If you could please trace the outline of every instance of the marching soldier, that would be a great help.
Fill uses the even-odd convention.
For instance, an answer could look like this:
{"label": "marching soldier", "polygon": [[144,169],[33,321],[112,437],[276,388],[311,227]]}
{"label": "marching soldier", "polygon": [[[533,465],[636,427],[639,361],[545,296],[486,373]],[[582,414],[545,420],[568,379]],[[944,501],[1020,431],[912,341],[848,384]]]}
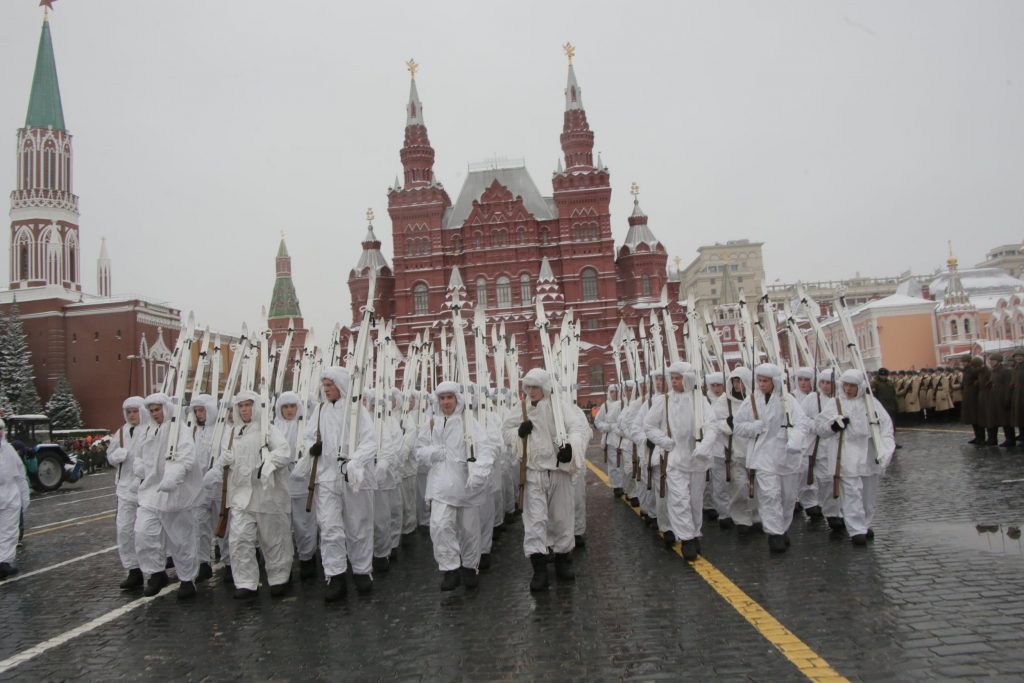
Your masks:
{"label": "marching soldier", "polygon": [[602,434],[601,445],[605,452],[609,482],[613,490],[613,496],[617,498],[623,495],[623,481],[624,475],[620,460],[622,451],[618,451],[620,438],[616,437],[616,427],[619,414],[623,406],[623,402],[619,397],[619,388],[617,384],[610,384],[607,390],[607,398],[600,408],[594,420],[594,425]]}
{"label": "marching soldier", "polygon": [[[812,452],[815,456],[813,471],[813,484],[819,506],[816,511],[808,509],[808,515],[813,519],[819,519],[824,516],[831,530],[837,532],[842,531],[844,527],[839,500],[833,496],[833,481],[837,451],[837,441],[833,439],[825,439],[816,435],[812,447]],[[813,423],[829,403],[834,403],[833,369],[826,369],[819,374],[818,391],[807,396],[801,406],[808,420]]]}
{"label": "marching soldier", "polygon": [[[1003,355],[999,353],[992,353],[989,358],[989,366],[988,391],[986,405],[988,436],[987,445],[1011,448],[1015,446],[1016,442],[1015,432],[1012,424],[1012,372],[1003,365]],[[998,443],[998,431],[1002,427],[1005,439],[1002,443]]]}
{"label": "marching soldier", "polygon": [[[195,446],[197,465],[201,472],[205,473],[211,470],[211,461],[212,443],[217,417],[217,405],[215,400],[210,394],[199,394],[191,400],[190,405],[195,421],[192,433]],[[205,487],[199,498],[195,511],[199,536],[197,546],[197,554],[199,566],[196,582],[202,582],[212,577],[213,544],[214,527],[218,520],[219,509],[215,511],[211,503],[210,489]]]}
{"label": "marching soldier", "polygon": [[144,581],[135,546],[134,528],[137,516],[139,479],[134,474],[134,462],[144,441],[145,429],[148,418],[142,397],[134,396],[124,400],[122,407],[125,423],[112,437],[107,453],[107,461],[115,468],[115,487],[117,499],[117,510],[115,523],[118,552],[123,567],[128,571],[128,575],[120,585],[121,590],[133,590],[143,587]]}
{"label": "marching soldier", "polygon": [[978,446],[985,445],[986,437],[980,401],[981,397],[981,382],[984,369],[982,358],[972,357],[969,362],[967,367],[963,374],[963,400],[961,408],[961,422],[972,427],[975,436],[967,443]]}
{"label": "marching soldier", "polygon": [[[714,421],[711,424],[711,428],[718,430],[721,435],[716,446],[711,452],[716,461],[721,458],[724,471],[728,455],[730,480],[727,484],[729,501],[727,520],[734,525],[739,535],[744,536],[748,535],[759,520],[755,498],[749,494],[746,463],[751,440],[735,433],[728,419],[737,413],[750,393],[751,375],[749,368],[739,366],[729,374],[729,391],[715,402],[712,407]],[[729,525],[722,525],[723,518],[719,516],[719,528],[728,529]]]}
{"label": "marching soldier", "polygon": [[19,534],[20,521],[29,506],[29,493],[26,469],[21,457],[6,437],[5,422],[0,418],[0,581],[18,573],[18,569],[14,564]]}

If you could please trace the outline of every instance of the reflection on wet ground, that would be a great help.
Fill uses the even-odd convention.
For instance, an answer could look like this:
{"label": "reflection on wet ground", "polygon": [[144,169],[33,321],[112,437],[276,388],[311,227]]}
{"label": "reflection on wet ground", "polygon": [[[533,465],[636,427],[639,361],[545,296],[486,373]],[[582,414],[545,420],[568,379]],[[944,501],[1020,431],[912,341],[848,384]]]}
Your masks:
{"label": "reflection on wet ground", "polygon": [[1024,558],[1024,543],[1021,538],[1021,523],[1001,524],[987,522],[978,524],[962,523],[929,523],[915,524],[904,527],[905,531],[915,536],[926,536],[943,545],[963,549],[989,552]]}

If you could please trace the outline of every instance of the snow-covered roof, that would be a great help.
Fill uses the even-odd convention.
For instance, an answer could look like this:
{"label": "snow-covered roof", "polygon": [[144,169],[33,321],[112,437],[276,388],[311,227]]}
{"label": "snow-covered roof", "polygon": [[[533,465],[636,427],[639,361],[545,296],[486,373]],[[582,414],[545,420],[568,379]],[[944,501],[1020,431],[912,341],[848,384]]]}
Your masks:
{"label": "snow-covered roof", "polygon": [[495,180],[510,191],[512,195],[521,197],[525,208],[539,221],[555,219],[558,215],[553,206],[553,199],[543,197],[524,165],[506,166],[497,163],[491,168],[470,170],[454,205],[445,218],[445,227],[450,229],[461,228],[471,213],[474,201],[478,201],[485,191]]}
{"label": "snow-covered roof", "polygon": [[920,306],[923,308],[933,309],[937,303],[932,300],[909,296],[901,294],[893,294],[886,297],[868,302],[859,307],[856,312],[870,310],[916,306]]}
{"label": "snow-covered roof", "polygon": [[[958,273],[964,289],[973,300],[975,296],[990,294],[1005,294],[1013,292],[1024,287],[1024,281],[1014,277],[1001,268],[989,267],[961,269]],[[929,292],[937,300],[943,300],[951,279],[951,274],[947,271],[936,276],[929,285]]]}

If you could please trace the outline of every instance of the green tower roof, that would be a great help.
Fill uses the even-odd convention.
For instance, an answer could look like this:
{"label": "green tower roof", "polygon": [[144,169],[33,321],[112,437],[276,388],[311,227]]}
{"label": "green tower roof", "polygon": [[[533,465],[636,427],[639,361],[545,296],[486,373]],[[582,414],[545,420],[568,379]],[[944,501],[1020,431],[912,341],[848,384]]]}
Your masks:
{"label": "green tower roof", "polygon": [[63,114],[52,42],[48,20],[44,20],[41,33],[26,122],[26,128],[50,128],[62,131],[66,130]]}
{"label": "green tower roof", "polygon": [[286,276],[279,276],[275,282],[268,318],[272,319],[283,318],[301,318],[302,316],[294,285],[290,277]]}

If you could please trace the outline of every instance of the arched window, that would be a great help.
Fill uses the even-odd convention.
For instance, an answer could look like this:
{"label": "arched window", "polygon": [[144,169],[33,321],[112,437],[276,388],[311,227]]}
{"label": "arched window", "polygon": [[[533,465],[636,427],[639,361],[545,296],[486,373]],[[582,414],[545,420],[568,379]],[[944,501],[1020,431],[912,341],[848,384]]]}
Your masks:
{"label": "arched window", "polygon": [[406,239],[405,245],[406,249],[406,255],[413,255],[413,241],[410,239]]}
{"label": "arched window", "polygon": [[420,282],[415,285],[413,289],[413,298],[415,314],[420,315],[428,314],[428,286],[424,283]]}
{"label": "arched window", "polygon": [[430,253],[430,242],[429,238],[423,238],[421,241],[421,254],[426,255]]}
{"label": "arched window", "polygon": [[[642,275],[641,279],[642,289],[642,296],[651,296],[652,292],[650,278],[648,275]],[[713,295],[715,293],[713,289],[712,291]]]}
{"label": "arched window", "polygon": [[528,274],[525,273],[520,276],[520,292],[522,305],[526,306],[530,304],[532,300],[532,290],[530,278]]}
{"label": "arched window", "polygon": [[45,150],[44,155],[44,187],[47,189],[54,189],[56,174],[56,155],[52,146],[48,146]]}
{"label": "arched window", "polygon": [[525,243],[526,236],[526,232],[525,227],[519,227],[517,235],[517,243],[521,245]]}
{"label": "arched window", "polygon": [[27,234],[23,233],[18,237],[17,246],[17,274],[19,280],[26,281],[30,278],[30,261],[31,255],[30,238]]}
{"label": "arched window", "polygon": [[950,336],[954,338],[958,337],[958,325],[956,320],[952,319],[950,322]]}
{"label": "arched window", "polygon": [[70,172],[71,166],[71,153],[69,145],[65,145],[62,158],[63,172],[63,187],[64,191],[71,192]]}
{"label": "arched window", "polygon": [[965,335],[971,335],[970,321],[969,317],[963,320],[963,330]]}
{"label": "arched window", "polygon": [[511,307],[512,303],[511,286],[510,279],[506,276],[501,276],[497,279],[496,286],[496,302],[498,308],[506,308]]}
{"label": "arched window", "polygon": [[68,248],[68,259],[67,263],[68,281],[74,284],[77,280],[76,258],[77,252],[75,244],[72,242]]}
{"label": "arched window", "polygon": [[589,388],[595,392],[599,391],[603,392],[605,388],[604,377],[604,367],[600,364],[593,364],[589,366]]}
{"label": "arched window", "polygon": [[452,246],[453,248],[453,252],[458,253],[462,252],[462,243],[461,236],[457,235],[453,238]]}
{"label": "arched window", "polygon": [[487,306],[487,284],[485,278],[479,277],[476,281],[476,296],[478,304],[485,307]]}
{"label": "arched window", "polygon": [[581,274],[582,284],[582,296],[584,301],[593,301],[598,298],[597,273],[593,268],[588,267],[583,270]]}
{"label": "arched window", "polygon": [[474,234],[474,241],[476,249],[481,249],[483,245],[482,235],[479,231]]}
{"label": "arched window", "polygon": [[32,166],[31,162],[34,151],[32,144],[29,142],[24,146],[22,156],[22,189],[30,189],[32,186]]}
{"label": "arched window", "polygon": [[549,241],[549,232],[547,228],[542,228],[540,232],[540,239],[541,245],[547,245]]}

